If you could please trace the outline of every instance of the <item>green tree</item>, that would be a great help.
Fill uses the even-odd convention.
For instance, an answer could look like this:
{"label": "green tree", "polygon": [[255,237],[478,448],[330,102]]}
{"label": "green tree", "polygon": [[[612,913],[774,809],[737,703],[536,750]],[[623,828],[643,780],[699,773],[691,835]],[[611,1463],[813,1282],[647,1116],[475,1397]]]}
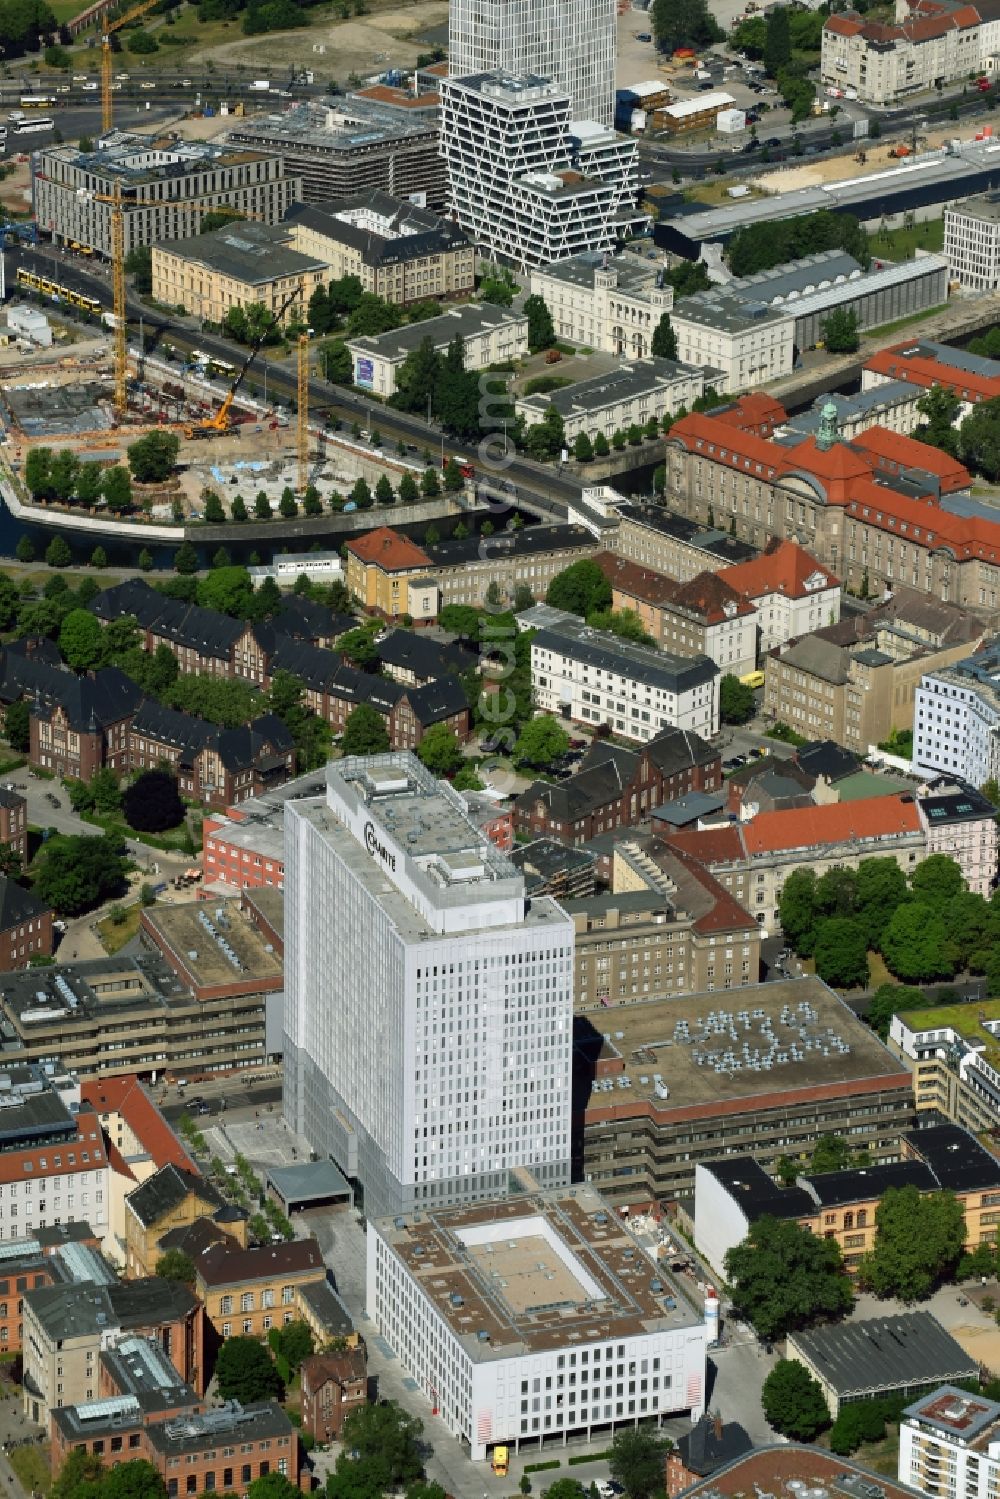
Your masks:
{"label": "green tree", "polygon": [[297,1372],[304,1360],[314,1352],[314,1340],[312,1331],[308,1323],[301,1319],[294,1319],[277,1330],[278,1336],[278,1350],[293,1373]]}
{"label": "green tree", "polygon": [[971,414],[965,417],[959,430],[958,455],[963,463],[992,480],[1000,478],[1000,398],[995,398],[976,405]]}
{"label": "green tree", "polygon": [[365,509],[370,508],[373,502],[373,497],[369,486],[363,476],[359,476],[352,489],[350,499],[358,509]]}
{"label": "green tree", "polygon": [[374,669],[378,658],[373,629],[360,627],[348,631],[339,638],[337,644],[338,651],[353,664],[363,670]]}
{"label": "green tree", "polygon": [[664,1482],[664,1465],[667,1447],[663,1439],[649,1427],[621,1428],[614,1435],[608,1460],[611,1477],[621,1485],[629,1499],[648,1499],[662,1491]]}
{"label": "green tree", "polygon": [[443,472],[443,484],[446,493],[454,493],[459,491],[463,488],[465,480],[457,460],[453,456],[448,459]]}
{"label": "green tree", "polygon": [[19,561],[25,564],[31,563],[35,560],[36,552],[35,547],[28,534],[22,534],[19,538],[15,550],[15,555]]}
{"label": "green tree", "polygon": [[565,569],[553,578],[547,590],[545,602],[549,605],[586,618],[593,613],[609,608],[612,601],[612,591],[610,583],[596,562],[589,558],[584,558]]}
{"label": "green tree", "polygon": [[105,569],[108,565],[108,559],[107,554],[103,546],[97,545],[94,549],[90,558],[90,565],[100,570]]}
{"label": "green tree", "polygon": [[569,747],[569,736],[557,720],[548,715],[530,719],[522,728],[514,747],[513,756],[516,765],[540,768],[546,768],[565,754]]}
{"label": "green tree", "polygon": [[98,1485],[105,1475],[100,1457],[83,1448],[74,1448],[70,1452],[49,1492],[52,1499],[90,1499],[98,1493]]}
{"label": "green tree", "polygon": [[670,54],[682,45],[705,46],[725,39],[725,34],[712,15],[706,0],[653,0],[650,12],[651,23],[656,45],[661,52]]}
{"label": "green tree", "polygon": [[883,930],[895,909],[910,896],[905,876],[894,857],[862,859],[856,872],[854,888],[854,912],[865,926],[869,947],[879,948]]}
{"label": "green tree", "polygon": [[124,864],[119,852],[119,841],[116,837],[60,836],[50,839],[45,846],[42,864],[35,881],[35,892],[62,916],[75,916],[98,905],[103,899],[120,891],[124,878]]}
{"label": "green tree", "polygon": [[46,549],[45,560],[50,567],[61,568],[71,565],[72,560],[72,554],[69,546],[63,537],[57,533],[52,539]]}
{"label": "green tree", "polygon": [[395,500],[395,494],[391,482],[386,474],[382,474],[377,481],[374,498],[380,505],[392,505]]}
{"label": "green tree", "polygon": [[808,956],[812,953],[818,916],[815,872],[810,869],[800,868],[792,871],[784,882],[779,901],[779,917],[783,933],[794,951],[803,956]]}
{"label": "green tree", "polygon": [[178,791],[176,778],[170,772],[153,769],[144,772],[136,778],[124,793],[122,801],[124,815],[129,826],[136,830],[157,833],[176,827],[184,820],[185,810]]}
{"label": "green tree", "polygon": [[241,495],[237,494],[231,502],[230,511],[233,522],[238,523],[242,523],[248,521],[248,513],[245,501]]}
{"label": "green tree", "polygon": [[84,609],[73,609],[66,614],[60,627],[59,648],[66,662],[76,670],[85,670],[97,664],[102,652],[102,629],[95,615]]}
{"label": "green tree", "polygon": [[867,1155],[863,1161],[856,1158],[849,1145],[843,1137],[836,1134],[824,1133],[819,1136],[813,1149],[810,1161],[810,1171],[817,1174],[843,1171],[855,1166],[859,1167],[867,1163]]}
{"label": "green tree", "polygon": [[756,710],[756,701],[753,689],[743,684],[735,674],[727,673],[722,678],[720,684],[720,715],[724,723],[743,724],[753,717]]}
{"label": "green tree", "polygon": [[761,1338],[775,1339],[822,1316],[835,1316],[849,1309],[854,1296],[844,1270],[840,1248],[836,1241],[819,1238],[793,1220],[762,1217],[753,1223],[746,1239],[725,1253],[725,1270],[736,1307],[748,1318]]}
{"label": "green tree", "polygon": [[100,1499],[166,1499],[166,1486],[157,1468],[146,1459],[133,1459],[113,1466],[102,1474],[99,1486]]}
{"label": "green tree", "polygon": [[767,74],[776,80],[780,72],[792,61],[792,49],[788,11],[782,7],[772,12],[767,19],[763,55],[764,66]]}
{"label": "green tree", "polygon": [[673,360],[677,360],[677,338],[672,326],[669,314],[664,312],[661,316],[653,333],[650,351],[653,356]]}
{"label": "green tree", "polygon": [[510,307],[517,289],[517,284],[509,271],[502,267],[495,267],[479,281],[478,300],[501,306]]}
{"label": "green tree", "polygon": [[301,1491],[282,1473],[273,1470],[254,1479],[247,1489],[247,1499],[299,1499]]}
{"label": "green tree", "polygon": [[574,440],[573,453],[574,459],[578,462],[584,463],[592,461],[594,456],[593,445],[590,438],[586,432],[581,431]]}
{"label": "green tree", "polygon": [[440,627],[464,640],[474,641],[479,639],[481,614],[480,610],[468,605],[450,604],[442,607],[438,617]]}
{"label": "green tree", "polygon": [[101,491],[109,510],[115,513],[121,513],[127,510],[132,504],[131,484],[128,469],[120,464],[106,469],[102,477]]}
{"label": "green tree", "polygon": [[30,746],[30,709],[27,701],[19,700],[8,705],[4,719],[4,731],[11,748],[19,753],[26,753]]}
{"label": "green tree", "polygon": [[543,297],[534,293],[525,300],[523,311],[528,319],[528,337],[529,351],[533,353],[552,347],[556,341],[555,330],[551,314]]}
{"label": "green tree", "polygon": [[399,409],[424,414],[427,410],[429,401],[433,404],[436,387],[441,371],[442,359],[435,347],[433,340],[428,336],[408,355],[398,370],[396,378],[396,390],[391,399],[391,404]]}
{"label": "green tree", "polygon": [[196,1276],[195,1266],[190,1256],[180,1249],[171,1249],[163,1253],[157,1260],[154,1272],[157,1277],[186,1284],[192,1284]]}
{"label": "green tree", "polygon": [[161,430],[154,430],[128,447],[127,454],[129,467],[136,482],[145,483],[157,483],[168,479],[175,469],[179,447],[179,438],[176,434]]}
{"label": "green tree", "polygon": [[828,918],[822,921],[817,932],[813,953],[818,976],[829,985],[839,988],[867,987],[869,979],[869,970],[866,935],[861,923],[849,917]]}
{"label": "green tree", "polygon": [[873,1249],[864,1256],[859,1267],[859,1283],[879,1297],[894,1297],[908,1302],[927,1298],[941,1281],[953,1272],[962,1254],[966,1233],[964,1208],[953,1192],[941,1190],[925,1196],[914,1186],[888,1189],[883,1195],[876,1211],[876,1234]]}
{"label": "green tree", "polygon": [[255,497],[254,506],[254,515],[256,519],[263,520],[270,520],[272,517],[272,510],[269,498],[264,491],[259,491]]}
{"label": "green tree", "polygon": [[917,400],[917,410],[923,419],[913,435],[918,439],[955,457],[958,447],[958,419],[961,408],[961,402],[950,388],[935,384]]}
{"label": "green tree", "polygon": [[938,910],[942,910],[948,902],[965,889],[965,882],[958,864],[946,854],[932,854],[918,865],[911,876],[910,883],[915,897],[928,903]]}
{"label": "green tree", "polygon": [[279,501],[279,514],[286,519],[291,519],[296,517],[298,513],[298,506],[293,492],[287,485],[283,491]]}
{"label": "green tree", "polygon": [[858,350],[860,339],[858,316],[853,310],[838,308],[830,312],[828,316],[821,322],[820,331],[827,350],[832,353],[848,353]]}
{"label": "green tree", "polygon": [[762,1407],[769,1424],[777,1431],[797,1441],[810,1441],[831,1422],[829,1412],[821,1386],[798,1360],[780,1359],[765,1379],[762,1388]]}
{"label": "green tree", "polygon": [[432,498],[440,494],[440,486],[436,469],[428,467],[422,476],[420,483],[421,494],[426,498]]}
{"label": "green tree", "polygon": [[321,350],[321,360],[324,377],[331,383],[347,386],[353,384],[353,364],[351,354],[343,340],[334,340]]}
{"label": "green tree", "polygon": [[346,721],[341,745],[344,755],[368,755],[384,753],[389,750],[389,736],[384,719],[372,706],[361,702],[349,715]]}
{"label": "green tree", "polygon": [[416,752],[422,763],[437,776],[453,774],[462,764],[462,752],[454,732],[444,723],[438,723],[429,728],[418,745]]}
{"label": "green tree", "polygon": [[246,1335],[226,1339],[219,1348],[215,1370],[219,1394],[224,1400],[237,1399],[244,1404],[276,1397],[282,1393],[282,1383],[278,1372],[265,1347],[255,1338]]}
{"label": "green tree", "polygon": [[225,207],[215,211],[207,213],[200,217],[198,221],[198,234],[207,234],[236,223],[245,221],[245,214],[234,207]]}
{"label": "green tree", "polygon": [[222,502],[216,491],[209,490],[204,492],[204,509],[203,514],[205,522],[209,524],[225,524],[226,517]]}
{"label": "green tree", "polygon": [[341,1438],[343,1448],[327,1489],[329,1499],[347,1499],[359,1491],[350,1485],[351,1470],[360,1466],[371,1487],[366,1491],[379,1496],[389,1489],[407,1485],[423,1477],[425,1447],[422,1422],[402,1410],[394,1401],[373,1405],[364,1405],[350,1412],[344,1422]]}
{"label": "green tree", "polygon": [[253,611],[252,600],[260,598],[254,595],[253,585],[248,570],[241,565],[232,565],[216,568],[197,583],[196,602],[202,607],[212,609],[238,619],[247,618]]}
{"label": "green tree", "polygon": [[410,504],[415,503],[419,497],[419,490],[413,475],[407,472],[403,474],[398,487],[398,497],[401,503]]}
{"label": "green tree", "polygon": [[891,916],[882,934],[881,951],[887,965],[894,976],[909,982],[926,982],[936,978],[952,977],[957,963],[957,951],[949,937],[943,917],[931,904],[921,900],[913,900],[900,905]]}
{"label": "green tree", "polygon": [[174,557],[174,568],[180,575],[193,575],[198,569],[198,563],[197,552],[190,541],[185,541],[178,549]]}
{"label": "green tree", "polygon": [[922,991],[916,988],[892,983],[884,983],[876,989],[869,1004],[866,1018],[869,1025],[884,1042],[888,1036],[892,1018],[895,1013],[924,1006],[926,1001]]}

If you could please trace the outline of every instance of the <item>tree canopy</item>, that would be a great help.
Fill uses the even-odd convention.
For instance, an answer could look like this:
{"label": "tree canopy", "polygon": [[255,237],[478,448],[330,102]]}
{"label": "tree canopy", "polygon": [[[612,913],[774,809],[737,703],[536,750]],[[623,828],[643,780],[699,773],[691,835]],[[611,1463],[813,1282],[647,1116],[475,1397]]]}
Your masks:
{"label": "tree canopy", "polygon": [[441,776],[451,774],[458,770],[463,760],[461,749],[455,734],[446,723],[438,723],[430,727],[423,736],[417,747],[417,755],[425,766],[435,774]]}
{"label": "tree canopy", "polygon": [[553,578],[548,587],[545,601],[548,605],[577,614],[584,618],[595,612],[610,608],[612,600],[612,591],[610,583],[595,561],[589,558],[583,558],[562,571]]}
{"label": "tree canopy", "polygon": [[871,260],[867,233],[854,216],[821,209],[809,215],[794,219],[763,222],[737,230],[728,243],[727,258],[733,274],[740,277],[751,275],[780,264],[828,249],[843,249],[866,267]]}
{"label": "tree canopy", "polygon": [[962,1254],[966,1235],[964,1208],[953,1192],[942,1190],[924,1196],[915,1186],[888,1189],[883,1195],[876,1211],[876,1233],[874,1246],[859,1265],[859,1283],[881,1297],[896,1297],[907,1302],[924,1299],[932,1293],[939,1281],[952,1273]]}
{"label": "tree canopy", "polygon": [[384,719],[372,706],[361,702],[347,717],[341,745],[344,755],[369,755],[383,753],[389,750],[389,734]]}
{"label": "tree canopy", "polygon": [[357,1499],[361,1496],[377,1496],[424,1478],[425,1446],[422,1421],[405,1412],[393,1401],[373,1405],[366,1405],[350,1412],[344,1422],[341,1438],[343,1446],[334,1471],[327,1479],[327,1499]]}
{"label": "tree canopy", "polygon": [[549,716],[540,716],[529,720],[522,728],[514,747],[513,756],[516,765],[534,768],[545,768],[565,754],[569,747],[569,736],[557,720]]}
{"label": "tree canopy", "polygon": [[753,689],[742,683],[735,674],[729,673],[722,676],[720,684],[720,713],[723,723],[743,724],[753,717],[756,710],[756,701]]}
{"label": "tree canopy", "polygon": [[44,848],[41,866],[35,880],[35,892],[62,916],[76,916],[94,907],[106,898],[119,893],[124,885],[125,864],[120,852],[119,840],[113,836],[99,837],[85,835],[71,836],[59,835],[49,839]]}
{"label": "tree canopy", "polygon": [[622,1428],[615,1432],[608,1461],[611,1475],[624,1489],[628,1499],[649,1499],[663,1489],[665,1455],[671,1445],[650,1428],[641,1426],[633,1428]]}
{"label": "tree canopy", "polygon": [[797,1441],[810,1441],[823,1429],[830,1424],[830,1416],[822,1388],[804,1366],[796,1360],[780,1359],[765,1379],[762,1388],[762,1406],[769,1424],[780,1433]]}
{"label": "tree canopy", "polygon": [[725,33],[714,19],[706,0],[654,0],[649,13],[656,45],[660,51],[670,54],[682,45],[705,46],[725,39]]}
{"label": "tree canopy", "polygon": [[764,1217],[754,1222],[745,1241],[726,1252],[725,1273],[732,1290],[734,1304],[750,1321],[760,1336],[773,1340],[822,1316],[835,1316],[847,1310],[853,1301],[852,1290],[844,1270],[840,1248],[836,1241],[819,1238],[793,1220]]}
{"label": "tree canopy", "polygon": [[124,814],[129,826],[137,830],[158,833],[177,826],[184,820],[185,808],[179,794],[176,777],[167,771],[153,769],[141,773],[125,791],[122,801]]}
{"label": "tree canopy", "polygon": [[127,451],[128,462],[134,479],[140,483],[160,482],[170,477],[175,466],[179,449],[179,438],[175,433],[159,430],[155,430],[130,445]]}
{"label": "tree canopy", "polygon": [[157,1277],[186,1284],[194,1283],[196,1275],[195,1266],[190,1256],[180,1249],[171,1249],[164,1252],[156,1261],[154,1273]]}
{"label": "tree canopy", "polygon": [[220,1396],[224,1399],[239,1399],[243,1404],[279,1396],[282,1392],[282,1383],[277,1370],[267,1350],[255,1337],[237,1336],[225,1340],[220,1346],[217,1357],[215,1371]]}

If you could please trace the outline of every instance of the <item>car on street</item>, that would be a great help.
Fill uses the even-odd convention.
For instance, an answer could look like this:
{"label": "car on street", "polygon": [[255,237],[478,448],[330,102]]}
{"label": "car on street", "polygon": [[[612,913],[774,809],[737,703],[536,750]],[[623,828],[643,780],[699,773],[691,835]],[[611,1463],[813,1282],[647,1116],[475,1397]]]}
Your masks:
{"label": "car on street", "polygon": [[154,90],[156,86],[152,81],[144,81],[140,83],[140,89],[146,91]]}
{"label": "car on street", "polygon": [[769,148],[779,148],[783,145],[781,139],[777,137],[772,137],[765,140],[763,144]]}

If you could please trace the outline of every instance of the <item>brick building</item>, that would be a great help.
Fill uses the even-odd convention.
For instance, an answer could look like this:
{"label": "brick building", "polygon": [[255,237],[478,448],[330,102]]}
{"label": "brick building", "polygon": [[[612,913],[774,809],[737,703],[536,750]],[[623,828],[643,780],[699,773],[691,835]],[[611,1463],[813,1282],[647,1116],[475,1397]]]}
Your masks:
{"label": "brick building", "polygon": [[698,735],[679,729],[668,729],[638,749],[624,749],[604,741],[595,741],[572,778],[563,782],[535,781],[514,803],[515,832],[536,837],[551,837],[570,844],[584,844],[600,833],[634,825],[647,819],[652,809],[692,791],[715,791],[723,785],[720,753]]}
{"label": "brick building", "polygon": [[0,971],[23,969],[30,965],[32,957],[51,956],[53,949],[53,912],[49,907],[9,877],[0,874]]}
{"label": "brick building", "polygon": [[612,608],[616,611],[628,609],[637,613],[647,633],[662,647],[681,656],[709,656],[724,673],[742,674],[755,668],[757,656],[757,613],[752,603],[718,573],[704,571],[682,582],[609,551],[594,558],[612,585]]}
{"label": "brick building", "polygon": [[27,865],[28,847],[27,802],[25,798],[9,788],[0,788],[0,843],[8,846],[20,858],[22,869]]}
{"label": "brick building", "polygon": [[99,768],[107,767],[121,774],[128,769],[128,726],[143,694],[137,684],[115,667],[100,668],[92,677],[79,677],[67,671],[47,668],[45,684],[36,677],[31,701],[29,762],[58,776],[88,781]]}
{"label": "brick building", "polygon": [[321,1445],[338,1440],[346,1417],[367,1402],[367,1362],[364,1346],[357,1346],[338,1353],[314,1354],[305,1359],[300,1370],[302,1426]]}

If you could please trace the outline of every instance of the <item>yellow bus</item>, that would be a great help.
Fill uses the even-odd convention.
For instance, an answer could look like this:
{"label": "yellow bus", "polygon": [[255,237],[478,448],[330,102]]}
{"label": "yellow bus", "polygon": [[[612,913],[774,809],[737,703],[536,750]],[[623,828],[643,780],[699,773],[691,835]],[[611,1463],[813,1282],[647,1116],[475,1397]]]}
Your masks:
{"label": "yellow bus", "polygon": [[493,1473],[497,1476],[506,1477],[509,1469],[509,1450],[506,1444],[498,1444],[493,1449],[491,1463]]}
{"label": "yellow bus", "polygon": [[755,670],[740,676],[739,680],[741,684],[755,690],[763,687],[765,680],[765,673],[761,670]]}

